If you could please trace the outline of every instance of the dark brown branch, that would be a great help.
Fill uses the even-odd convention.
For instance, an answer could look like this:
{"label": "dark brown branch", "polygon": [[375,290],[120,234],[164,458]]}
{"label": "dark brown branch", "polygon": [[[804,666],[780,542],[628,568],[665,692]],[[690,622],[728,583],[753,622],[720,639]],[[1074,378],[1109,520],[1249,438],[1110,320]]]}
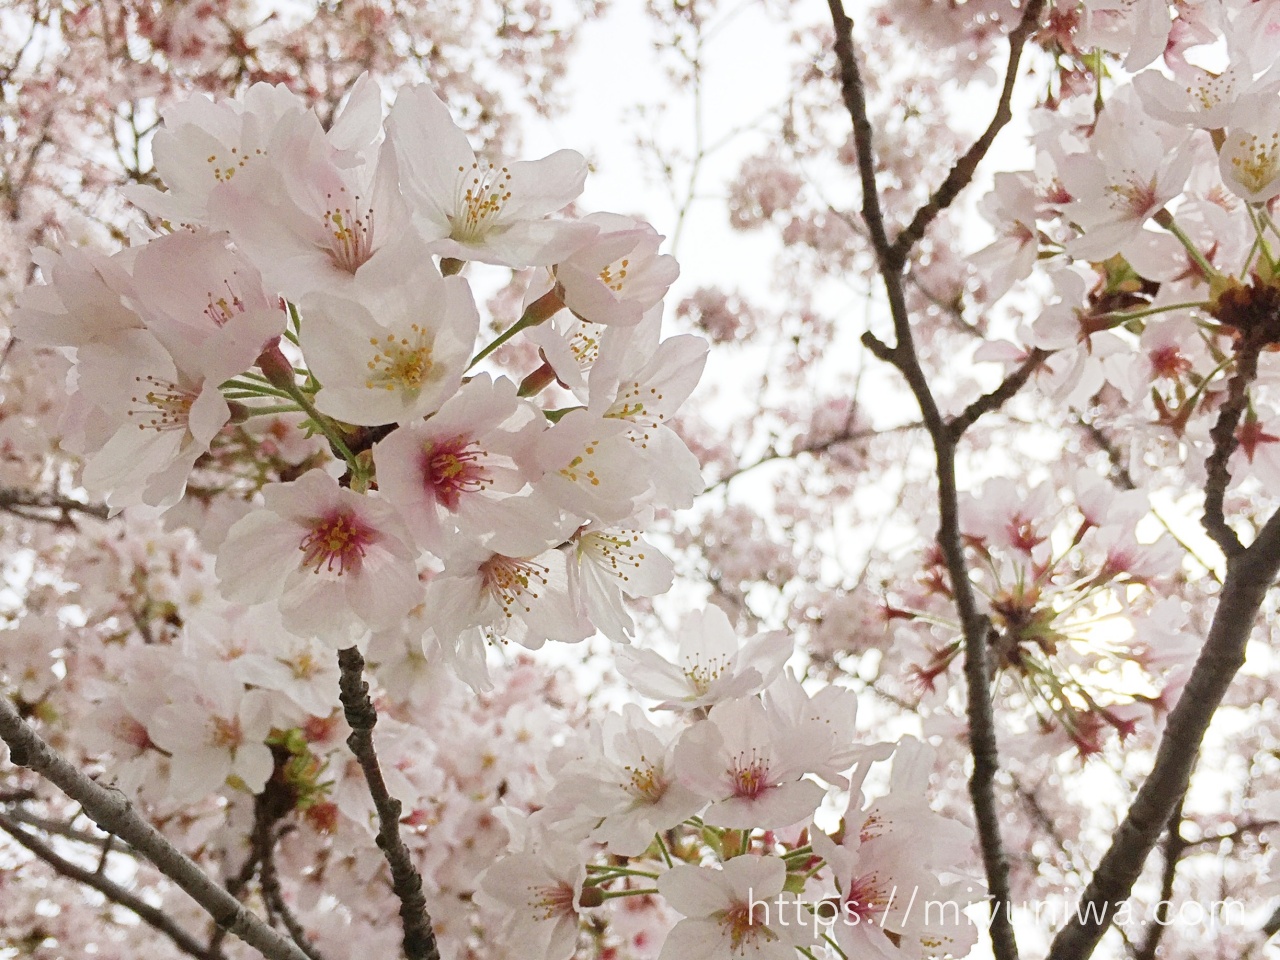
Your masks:
{"label": "dark brown branch", "polygon": [[72,525],[73,516],[77,513],[105,520],[109,518],[109,508],[103,504],[88,503],[56,493],[43,493],[20,488],[0,487],[0,509],[30,520],[52,523],[63,526]]}
{"label": "dark brown branch", "polygon": [[1119,488],[1128,491],[1136,490],[1137,486],[1129,470],[1124,464],[1121,452],[1112,440],[1094,423],[1077,414],[1076,422],[1088,435],[1092,441],[1107,457],[1110,465],[1109,478]]}
{"label": "dark brown branch", "polygon": [[1160,894],[1153,920],[1147,926],[1143,942],[1133,954],[1134,960],[1155,960],[1158,948],[1169,922],[1169,910],[1178,866],[1189,844],[1181,833],[1185,792],[1177,802],[1168,820],[1162,845],[1163,862]]}
{"label": "dark brown branch", "polygon": [[108,878],[101,872],[85,868],[62,857],[48,844],[7,816],[0,812],[0,828],[22,846],[60,875],[98,891],[110,901],[134,913],[138,918],[169,938],[181,951],[195,957],[202,958],[206,955],[203,944],[174,921],[160,909],[143,900]]}
{"label": "dark brown branch", "polygon": [[265,902],[272,911],[281,921],[298,947],[312,960],[324,960],[323,956],[311,942],[304,929],[284,899],[274,862],[274,855],[270,851],[263,859],[260,881]]}
{"label": "dark brown branch", "polygon": [[[251,843],[250,852],[238,872],[224,883],[224,887],[229,894],[238,900],[256,874],[261,860],[261,853],[256,844]],[[219,960],[222,956],[221,946],[228,932],[222,927],[215,924],[205,951],[206,960]],[[258,817],[258,809],[255,805],[255,817]]]}
{"label": "dark brown branch", "polygon": [[1048,960],[1086,960],[1114,919],[1115,912],[1129,895],[1147,859],[1186,788],[1204,736],[1235,675],[1244,663],[1245,648],[1262,604],[1280,569],[1280,510],[1269,519],[1253,543],[1242,552],[1228,558],[1227,571],[1207,637],[1183,693],[1168,718],[1153,765],[1081,897],[1069,923],[1060,930],[1052,944]]}
{"label": "dark brown branch", "polygon": [[399,833],[401,803],[388,793],[374,746],[372,732],[377,720],[377,714],[363,677],[365,661],[357,648],[351,647],[339,651],[340,679],[340,696],[346,720],[352,730],[347,742],[364,773],[379,821],[376,841],[391,869],[393,890],[400,902],[400,914],[404,931],[403,946],[407,960],[441,960],[423,892],[421,877],[413,863],[411,854]]}
{"label": "dark brown branch", "polygon": [[1051,352],[1036,347],[1013,373],[1009,374],[998,387],[969,404],[962,412],[948,422],[948,430],[953,441],[958,441],[966,430],[985,414],[997,410],[1021,390]]}
{"label": "dark brown branch", "polygon": [[1002,89],[994,116],[986,129],[963,156],[956,161],[944,180],[925,205],[918,210],[910,223],[893,241],[893,255],[902,261],[906,260],[915,244],[920,240],[933,220],[954,201],[957,196],[972,180],[978,166],[985,157],[997,135],[1012,118],[1011,101],[1017,78],[1021,56],[1027,40],[1039,24],[1046,0],[1029,0],[1025,7],[1020,21],[1010,33],[1008,61]]}
{"label": "dark brown branch", "polygon": [[275,826],[278,821],[291,807],[292,797],[283,798],[285,802],[274,802],[271,795],[274,782],[268,784],[266,791],[255,798],[255,824],[253,840],[253,847],[260,859],[259,881],[264,901],[269,915],[279,919],[294,941],[310,960],[324,960],[323,956],[311,942],[304,929],[284,899],[275,862],[274,852],[278,837]]}
{"label": "dark brown branch", "polygon": [[176,848],[153,826],[139,815],[121,792],[103,787],[80,771],[45,741],[22,718],[7,696],[0,696],[0,738],[9,746],[11,762],[28,768],[44,777],[81,805],[86,815],[103,830],[117,835],[152,862],[158,870],[191,896],[217,923],[256,949],[269,960],[308,960],[296,945],[263,922],[208,876],[201,867]]}
{"label": "dark brown branch", "polygon": [[1206,462],[1205,506],[1202,526],[1228,558],[1241,554],[1245,549],[1237,534],[1226,521],[1224,513],[1224,500],[1231,478],[1228,461],[1239,445],[1236,429],[1247,405],[1247,387],[1255,379],[1262,343],[1246,339],[1237,355],[1235,372],[1229,381],[1227,398],[1220,410],[1218,418],[1210,432],[1213,448]]}
{"label": "dark brown branch", "polygon": [[[999,761],[990,691],[989,646],[990,623],[980,611],[967,566],[960,527],[955,455],[957,443],[938,407],[916,349],[903,287],[903,270],[912,242],[898,248],[888,242],[876,184],[873,130],[868,116],[865,91],[852,42],[852,25],[839,0],[827,0],[835,29],[834,49],[841,68],[841,95],[852,121],[863,200],[862,213],[883,279],[897,341],[891,348],[868,332],[861,340],[874,355],[898,368],[914,395],[935,450],[939,516],[937,542],[945,560],[964,639],[964,671],[966,677],[970,748],[974,761],[969,787],[987,880],[991,917],[989,929],[996,960],[1017,960],[1018,951],[1010,914],[1011,895],[1008,860],[1004,848],[994,787]],[[1039,0],[1031,0],[1026,19],[1039,7]]]}

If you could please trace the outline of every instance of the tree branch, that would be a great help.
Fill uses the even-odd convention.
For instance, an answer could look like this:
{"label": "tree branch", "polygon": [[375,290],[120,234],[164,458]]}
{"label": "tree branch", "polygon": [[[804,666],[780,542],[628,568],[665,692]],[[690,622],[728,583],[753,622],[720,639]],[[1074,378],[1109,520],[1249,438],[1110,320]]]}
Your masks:
{"label": "tree branch", "polygon": [[918,210],[909,225],[898,235],[893,244],[893,253],[904,261],[935,218],[954,201],[956,197],[971,181],[979,164],[988,152],[996,136],[1011,119],[1011,100],[1017,78],[1021,56],[1027,40],[1038,25],[1046,0],[1029,0],[1025,7],[1020,21],[1009,35],[1009,55],[1002,89],[994,116],[986,129],[960,159],[956,161],[944,180],[925,205]]}
{"label": "tree branch", "polygon": [[134,913],[144,922],[166,936],[183,952],[203,960],[205,953],[205,946],[158,908],[141,899],[99,872],[85,868],[62,857],[49,845],[4,814],[0,812],[0,829],[59,874],[100,892],[110,901]]}
{"label": "tree branch", "polygon": [[73,515],[78,513],[104,520],[109,519],[110,511],[105,504],[88,503],[57,493],[41,493],[21,488],[0,487],[0,509],[29,520],[52,523],[61,526],[71,525]]}
{"label": "tree branch", "polygon": [[[967,566],[960,527],[955,457],[957,437],[941,414],[916,350],[903,288],[903,269],[914,241],[907,237],[900,246],[888,242],[875,179],[876,167],[872,127],[868,117],[865,91],[852,42],[852,24],[839,0],[827,0],[835,29],[834,49],[841,68],[841,94],[852,121],[863,197],[862,213],[879,266],[893,320],[896,342],[891,348],[868,332],[861,340],[873,354],[898,368],[916,399],[935,451],[939,514],[937,541],[946,564],[963,633],[970,748],[974,761],[969,787],[988,886],[991,916],[989,930],[996,960],[1017,960],[1018,951],[1010,914],[1011,896],[1008,861],[1003,842],[994,787],[999,761],[990,691],[989,620],[980,612]],[[1042,0],[1031,0],[1023,19],[1029,23],[1035,20]],[[961,172],[956,178],[957,189],[973,174]],[[995,401],[978,409],[978,415],[996,407]],[[923,229],[936,213],[920,217]],[[985,147],[979,152],[971,151],[975,167]]]}
{"label": "tree branch", "polygon": [[379,821],[376,841],[391,869],[393,890],[400,901],[400,914],[404,931],[403,947],[408,960],[441,960],[422,889],[421,878],[399,833],[401,803],[391,796],[385,784],[373,742],[372,732],[377,720],[377,714],[363,677],[365,662],[358,649],[350,647],[339,651],[340,679],[340,696],[346,720],[352,730],[347,742],[364,773]]}
{"label": "tree branch", "polygon": [[1162,846],[1163,864],[1160,894],[1154,919],[1148,924],[1143,941],[1134,954],[1134,960],[1155,960],[1158,948],[1168,924],[1169,908],[1179,863],[1189,843],[1181,834],[1185,790],[1183,796],[1179,798],[1168,821]]}
{"label": "tree branch", "polygon": [[958,415],[949,421],[948,430],[953,441],[958,441],[965,431],[977,421],[981,416],[999,409],[1006,402],[1019,392],[1051,352],[1037,347],[1028,356],[1013,373],[1009,374],[1000,385],[990,392],[981,396],[972,402]]}
{"label": "tree branch", "polygon": [[1246,645],[1267,592],[1280,572],[1280,510],[1270,518],[1251,546],[1228,559],[1227,572],[1207,637],[1183,693],[1168,718],[1151,772],[1143,783],[1067,923],[1055,937],[1047,960],[1083,960],[1090,956],[1114,918],[1114,913],[1129,895],[1149,855],[1186,788],[1204,736],[1230,684],[1244,662]]}
{"label": "tree branch", "polygon": [[9,746],[11,762],[43,776],[82,806],[86,815],[105,831],[116,834],[153,863],[161,872],[192,897],[218,924],[256,949],[268,960],[308,960],[296,945],[266,924],[208,876],[197,864],[176,848],[154,827],[135,812],[126,797],[118,791],[103,787],[76,768],[42,738],[22,718],[7,696],[0,696],[0,738]]}
{"label": "tree branch", "polygon": [[1236,429],[1247,405],[1247,387],[1255,379],[1262,343],[1250,338],[1243,343],[1237,355],[1235,372],[1228,385],[1228,396],[1210,433],[1214,446],[1206,462],[1205,506],[1201,525],[1229,559],[1245,549],[1236,532],[1227,524],[1224,514],[1225,493],[1230,482],[1229,460],[1239,445]]}

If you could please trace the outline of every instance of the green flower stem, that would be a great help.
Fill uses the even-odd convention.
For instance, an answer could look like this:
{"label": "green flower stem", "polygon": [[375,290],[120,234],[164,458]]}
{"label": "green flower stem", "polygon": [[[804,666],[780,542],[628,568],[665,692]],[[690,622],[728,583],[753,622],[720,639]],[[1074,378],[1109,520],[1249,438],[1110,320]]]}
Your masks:
{"label": "green flower stem", "polygon": [[318,411],[305,393],[295,385],[289,393],[302,411],[306,412],[310,418],[324,434],[332,446],[343,458],[355,477],[363,477],[366,472],[335,426],[333,421]]}
{"label": "green flower stem", "polygon": [[659,895],[659,890],[655,887],[650,888],[632,889],[609,891],[602,891],[601,895],[604,900],[614,899],[632,896],[646,896]]}
{"label": "green flower stem", "polygon": [[220,391],[244,393],[256,396],[282,397],[287,396],[282,390],[267,383],[261,383],[245,381],[238,378],[233,378],[220,384]]}
{"label": "green flower stem", "polygon": [[282,413],[303,412],[303,408],[295,404],[282,404],[280,405],[258,407],[247,407],[247,412],[244,417],[246,419],[254,417],[272,415]]}
{"label": "green flower stem", "polygon": [[656,880],[659,875],[655,873],[625,867],[602,864],[587,864],[586,869],[590,872],[613,875],[604,879],[610,879],[614,876],[639,876]]}
{"label": "green flower stem", "polygon": [[1172,214],[1163,208],[1151,217],[1180,241],[1193,261],[1199,266],[1207,281],[1220,276],[1219,272],[1208,262],[1196,246],[1185,233],[1176,223]]}
{"label": "green flower stem", "polygon": [[806,858],[811,855],[813,851],[811,845],[807,845],[802,847],[797,848],[782,855],[783,860],[801,857]]}
{"label": "green flower stem", "polygon": [[655,833],[655,839],[656,839],[663,859],[667,867],[670,868],[673,866],[673,860],[665,842],[660,833]]}
{"label": "green flower stem", "polygon": [[1140,319],[1150,316],[1186,309],[1205,308],[1209,306],[1209,301],[1192,301],[1151,307],[1132,311],[1122,311],[1098,316],[1097,320],[1109,320],[1113,319],[1121,323],[1134,319]]}
{"label": "green flower stem", "polygon": [[1258,250],[1267,262],[1269,272],[1274,275],[1278,261],[1272,256],[1269,244],[1265,240],[1264,235],[1266,227],[1277,233],[1276,227],[1266,210],[1265,205],[1261,205],[1256,207],[1252,204],[1245,204],[1256,232]]}
{"label": "green flower stem", "polygon": [[544,322],[565,306],[554,288],[528,306],[521,318],[500,334],[473,358],[467,368],[469,370],[521,331]]}
{"label": "green flower stem", "polygon": [[455,258],[446,257],[442,257],[440,264],[440,270],[442,275],[446,277],[455,275],[461,272],[466,265],[467,261]]}
{"label": "green flower stem", "polygon": [[843,951],[835,940],[829,934],[823,934],[822,938],[829,946],[835,950],[839,957],[844,960],[848,960],[848,955]]}

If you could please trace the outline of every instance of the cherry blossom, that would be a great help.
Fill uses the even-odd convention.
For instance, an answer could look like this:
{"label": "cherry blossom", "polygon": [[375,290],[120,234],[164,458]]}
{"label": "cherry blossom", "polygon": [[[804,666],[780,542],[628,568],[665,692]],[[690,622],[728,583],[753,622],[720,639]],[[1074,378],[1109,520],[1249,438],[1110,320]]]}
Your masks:
{"label": "cherry blossom", "polygon": [[447,107],[427,85],[401,90],[387,124],[403,173],[402,187],[413,206],[415,222],[433,252],[443,256],[516,267],[542,266],[561,261],[597,233],[591,225],[545,219],[580,195],[586,174],[586,160],[573,150],[560,150],[542,159],[504,164],[479,159],[450,115]]}
{"label": "cherry blossom", "polygon": [[434,412],[458,389],[476,337],[479,319],[467,282],[461,277],[442,278],[429,263],[405,274],[402,283],[363,296],[360,301],[316,293],[301,300],[303,318],[301,343],[311,369],[322,384],[315,401],[318,409],[347,423],[367,425],[416,420]]}
{"label": "cherry blossom", "polygon": [[421,594],[413,552],[397,532],[403,524],[392,508],[377,497],[361,495],[343,487],[322,471],[312,470],[296,481],[269,485],[263,490],[264,509],[251,513],[232,526],[219,552],[217,568],[221,587],[230,599],[251,604],[278,600],[285,627],[296,633],[315,636],[344,647],[361,638],[368,630],[386,628],[418,604]]}
{"label": "cherry blossom", "polygon": [[673,658],[667,658],[654,651],[632,647],[618,651],[618,671],[641,695],[664,701],[659,706],[666,709],[694,710],[758,693],[776,677],[793,650],[784,636],[774,633],[759,634],[745,641],[739,640],[723,611],[712,605],[703,611],[686,614],[676,632],[678,648]]}
{"label": "cherry blossom", "polygon": [[675,766],[682,781],[712,803],[703,816],[706,823],[733,828],[783,828],[810,818],[823,797],[824,789],[806,778],[808,753],[804,729],[755,699],[735,699],[712,707],[708,719],[687,730],[676,747]]}
{"label": "cherry blossom", "polygon": [[[787,867],[781,859],[770,857],[742,856],[728,860],[720,870],[680,864],[658,878],[658,890],[686,916],[667,936],[660,960],[676,960],[681,957],[730,958],[751,957],[766,960],[791,960],[796,954],[797,941],[802,939],[802,915],[793,897],[782,896]],[[791,924],[784,921],[784,908],[795,915]]]}

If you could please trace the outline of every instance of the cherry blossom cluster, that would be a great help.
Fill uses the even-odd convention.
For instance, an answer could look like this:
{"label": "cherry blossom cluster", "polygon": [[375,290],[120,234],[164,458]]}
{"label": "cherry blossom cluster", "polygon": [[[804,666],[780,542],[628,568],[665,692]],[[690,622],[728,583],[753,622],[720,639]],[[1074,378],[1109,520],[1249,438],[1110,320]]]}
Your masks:
{"label": "cherry blossom cluster", "polygon": [[[1001,237],[974,257],[992,301],[1043,263],[1053,284],[1052,303],[1008,342],[990,342],[978,351],[978,359],[1013,361],[1033,346],[1050,353],[1037,380],[1053,398],[1081,410],[1096,402],[1117,425],[1134,427],[1134,455],[1139,442],[1199,470],[1216,446],[1214,427],[1231,440],[1227,470],[1234,482],[1273,483],[1276,472],[1272,354],[1280,332],[1275,327],[1277,231],[1270,212],[1280,186],[1280,80],[1275,71],[1277,12],[1269,4],[1217,3],[1182,6],[1171,20],[1164,3],[1115,5],[1085,3],[1077,28],[1055,37],[1066,53],[1090,43],[1121,56],[1133,79],[1100,83],[1095,104],[1077,96],[1055,111],[1036,111],[1036,170],[999,174],[983,208]],[[1151,64],[1163,52],[1163,66]]]}
{"label": "cherry blossom cluster", "polygon": [[[713,606],[681,620],[671,655],[634,647],[621,652],[617,667],[632,688],[672,718],[660,724],[634,703],[587,729],[551,756],[543,806],[529,817],[514,818],[511,850],[480,878],[481,900],[501,907],[508,917],[502,942],[522,945],[530,957],[568,960],[601,911],[618,900],[658,898],[681,917],[665,938],[659,959],[811,956],[962,957],[978,938],[963,909],[983,896],[981,885],[957,872],[971,850],[971,829],[930,810],[928,798],[934,751],[911,737],[894,744],[859,742],[855,729],[857,698],[850,689],[826,685],[813,694],[783,665],[794,650],[788,637],[774,632],[739,639],[722,610]],[[872,802],[861,789],[874,764],[893,758],[887,794]],[[833,834],[815,824],[819,808],[833,791],[848,793]]]}
{"label": "cherry blossom cluster", "polygon": [[[385,121],[382,90],[368,79],[359,82],[330,127],[284,87],[254,86],[242,101],[193,100],[170,109],[155,140],[156,166],[168,189],[138,187],[130,194],[160,229],[112,257],[75,249],[37,255],[46,282],[25,292],[14,320],[21,341],[60,349],[73,359],[64,443],[84,456],[84,486],[115,509],[142,504],[164,510],[181,500],[195,469],[224,453],[239,424],[299,412],[304,430],[324,436],[335,459],[241,492],[258,497],[217,546],[220,589],[232,602],[278,609],[284,630],[344,647],[410,622],[477,687],[484,684],[485,640],[581,640],[598,629],[624,642],[634,627],[621,597],[655,595],[670,585],[671,565],[641,534],[654,510],[688,505],[703,486],[696,459],[664,422],[697,384],[707,346],[694,336],[659,339],[662,297],[678,271],[650,226],[616,214],[552,219],[582,191],[587,162],[567,149],[533,163],[480,160],[430,87],[403,90]],[[471,261],[536,272],[522,316],[481,349],[479,312],[463,269]],[[477,368],[497,347],[528,327],[543,362],[519,382]]]}

